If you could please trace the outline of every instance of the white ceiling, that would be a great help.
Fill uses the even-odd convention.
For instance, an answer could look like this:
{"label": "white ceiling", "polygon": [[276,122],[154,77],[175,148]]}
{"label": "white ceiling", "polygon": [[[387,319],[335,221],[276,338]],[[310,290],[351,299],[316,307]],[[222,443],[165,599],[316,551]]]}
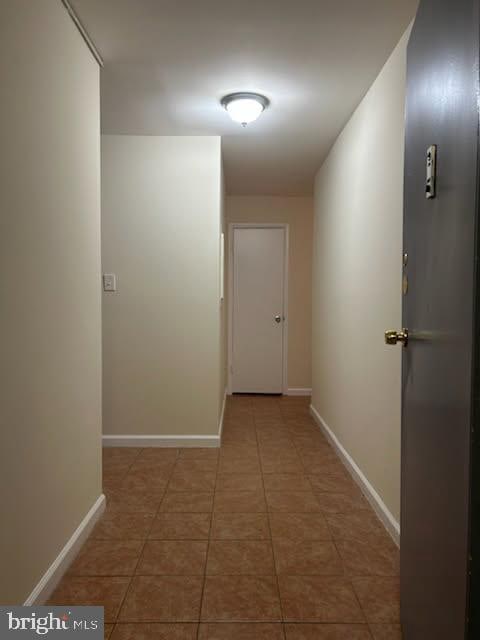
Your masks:
{"label": "white ceiling", "polygon": [[[102,129],[104,133],[159,135],[201,135],[218,134],[222,136],[227,191],[231,194],[305,195],[313,193],[313,177],[334,140],[376,76],[414,15],[418,0],[73,0],[72,4],[105,60],[102,76]],[[218,102],[223,95],[235,91],[254,91],[266,94],[272,105],[258,120],[245,129],[231,121]]]}

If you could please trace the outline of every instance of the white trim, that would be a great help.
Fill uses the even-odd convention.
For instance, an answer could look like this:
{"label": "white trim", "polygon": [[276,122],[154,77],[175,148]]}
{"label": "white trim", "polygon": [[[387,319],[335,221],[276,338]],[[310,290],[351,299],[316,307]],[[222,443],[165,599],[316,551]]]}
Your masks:
{"label": "white trim", "polygon": [[104,435],[102,438],[102,443],[104,447],[140,447],[144,448],[153,447],[173,447],[177,448],[188,447],[200,447],[205,448],[210,447],[214,448],[220,446],[220,435],[214,435],[135,435]]}
{"label": "white trim", "polygon": [[69,0],[61,0],[70,17],[78,30],[83,39],[99,66],[103,68],[104,66],[104,62],[99,52],[82,22],[80,20],[77,14],[71,5]]}
{"label": "white trim", "polygon": [[220,301],[223,302],[225,297],[225,235],[222,231],[220,237]]}
{"label": "white trim", "polygon": [[54,561],[47,570],[26,600],[24,606],[42,605],[46,602],[70,566],[95,525],[104,511],[106,502],[105,496],[101,494],[89,511]]}
{"label": "white trim", "polygon": [[288,388],[286,395],[291,396],[311,396],[312,390],[311,388]]}
{"label": "white trim", "polygon": [[224,396],[223,401],[220,417],[219,424],[219,432],[218,436],[221,444],[222,433],[223,431],[224,418],[226,405],[227,397],[227,388],[225,388]]}
{"label": "white trim", "polygon": [[341,460],[369,502],[384,526],[398,547],[400,545],[400,525],[391,513],[379,495],[358,466],[320,415],[313,405],[309,405],[311,414],[321,429],[336,451]]}
{"label": "white trim", "polygon": [[288,299],[289,253],[289,223],[228,223],[228,318],[228,345],[227,368],[227,392],[230,396],[233,392],[232,385],[233,341],[233,231],[237,228],[283,228],[285,233],[284,262],[284,276],[283,309],[282,311],[284,320],[283,325],[283,360],[282,383],[282,393],[288,396]]}

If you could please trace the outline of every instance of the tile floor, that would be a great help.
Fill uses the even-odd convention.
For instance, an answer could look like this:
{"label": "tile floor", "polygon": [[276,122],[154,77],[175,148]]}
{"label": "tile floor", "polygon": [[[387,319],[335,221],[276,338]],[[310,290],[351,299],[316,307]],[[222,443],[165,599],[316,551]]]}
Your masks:
{"label": "tile floor", "polygon": [[105,606],[105,639],[128,640],[400,640],[399,613],[399,553],[308,413],[308,398],[251,396],[236,396],[228,399],[221,449],[155,449],[111,448],[104,450],[104,487],[108,508],[49,602],[56,604],[99,604]]}

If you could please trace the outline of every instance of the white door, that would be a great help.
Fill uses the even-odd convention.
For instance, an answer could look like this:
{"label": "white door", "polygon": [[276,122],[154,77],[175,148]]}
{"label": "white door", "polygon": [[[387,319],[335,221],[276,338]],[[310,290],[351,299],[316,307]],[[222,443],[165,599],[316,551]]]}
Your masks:
{"label": "white door", "polygon": [[286,229],[282,227],[233,227],[233,291],[231,380],[232,392],[271,393],[283,393],[284,346],[284,306],[286,243]]}

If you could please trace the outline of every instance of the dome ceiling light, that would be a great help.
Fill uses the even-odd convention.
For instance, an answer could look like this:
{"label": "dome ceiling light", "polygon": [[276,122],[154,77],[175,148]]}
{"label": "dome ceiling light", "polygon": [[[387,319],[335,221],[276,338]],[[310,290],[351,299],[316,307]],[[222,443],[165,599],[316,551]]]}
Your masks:
{"label": "dome ceiling light", "polygon": [[248,124],[256,120],[269,105],[270,101],[264,95],[253,93],[242,92],[230,94],[222,98],[221,103],[233,121],[240,123],[244,128]]}

